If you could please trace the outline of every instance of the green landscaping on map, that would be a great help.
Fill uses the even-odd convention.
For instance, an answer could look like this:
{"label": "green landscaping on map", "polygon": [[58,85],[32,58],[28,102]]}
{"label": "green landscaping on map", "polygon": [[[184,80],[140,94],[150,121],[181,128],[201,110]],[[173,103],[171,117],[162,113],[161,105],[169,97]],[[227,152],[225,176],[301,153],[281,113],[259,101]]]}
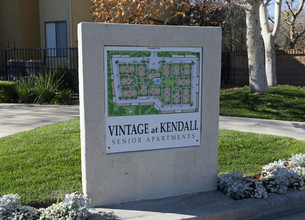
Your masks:
{"label": "green landscaping on map", "polygon": [[116,116],[148,115],[153,114],[165,114],[198,112],[199,108],[200,92],[199,84],[200,80],[200,52],[184,51],[161,51],[147,48],[147,51],[131,51],[107,50],[107,87],[108,99],[107,103],[108,107],[107,111],[109,117]]}

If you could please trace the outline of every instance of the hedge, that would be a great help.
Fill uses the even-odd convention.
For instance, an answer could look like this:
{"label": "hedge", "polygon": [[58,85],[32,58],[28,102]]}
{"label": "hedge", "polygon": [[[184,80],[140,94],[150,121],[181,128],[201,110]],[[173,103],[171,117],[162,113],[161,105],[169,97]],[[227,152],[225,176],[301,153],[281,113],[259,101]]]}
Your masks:
{"label": "hedge", "polygon": [[17,83],[16,82],[6,81],[0,81],[0,103],[7,102],[14,102],[18,99],[18,95],[14,87]]}

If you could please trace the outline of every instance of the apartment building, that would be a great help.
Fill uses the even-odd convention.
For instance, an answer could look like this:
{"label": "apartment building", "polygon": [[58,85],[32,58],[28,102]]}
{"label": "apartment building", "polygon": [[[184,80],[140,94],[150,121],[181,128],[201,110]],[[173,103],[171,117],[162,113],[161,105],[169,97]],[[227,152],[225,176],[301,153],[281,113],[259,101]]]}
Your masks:
{"label": "apartment building", "polygon": [[91,4],[91,0],[0,0],[0,48],[59,48],[76,47],[78,42],[77,39],[77,23],[85,21],[94,21],[94,17],[90,15],[89,8]]}

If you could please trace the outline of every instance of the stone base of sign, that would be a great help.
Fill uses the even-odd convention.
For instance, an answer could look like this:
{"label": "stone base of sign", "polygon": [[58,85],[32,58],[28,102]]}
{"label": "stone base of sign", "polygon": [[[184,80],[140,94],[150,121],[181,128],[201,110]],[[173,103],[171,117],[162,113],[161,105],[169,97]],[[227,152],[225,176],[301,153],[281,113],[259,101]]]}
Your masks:
{"label": "stone base of sign", "polygon": [[[161,198],[178,195],[216,190],[217,173],[219,98],[221,52],[221,29],[209,27],[152,26],[142,25],[87,23],[82,23],[78,25],[79,47],[80,116],[81,128],[82,185],[84,193],[92,199],[92,203],[97,206],[139,200]],[[104,46],[161,47],[197,47],[202,48],[202,74],[201,125],[200,146],[123,153],[106,154],[105,135],[106,131],[105,122],[105,84],[104,61]]]}

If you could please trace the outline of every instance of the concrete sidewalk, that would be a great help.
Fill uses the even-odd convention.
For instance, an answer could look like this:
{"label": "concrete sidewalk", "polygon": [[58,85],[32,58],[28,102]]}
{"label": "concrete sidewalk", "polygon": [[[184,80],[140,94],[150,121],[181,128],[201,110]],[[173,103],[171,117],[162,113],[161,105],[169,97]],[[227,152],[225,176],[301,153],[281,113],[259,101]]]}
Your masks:
{"label": "concrete sidewalk", "polygon": [[20,132],[29,130],[47,125],[56,123],[67,120],[79,118],[79,105],[46,105],[24,104],[0,104],[0,138],[2,137]]}
{"label": "concrete sidewalk", "polygon": [[219,129],[227,129],[239,131],[250,132],[264,134],[269,134],[273,135],[284,136],[294,138],[298,140],[305,140],[305,123],[299,122],[290,121],[270,120],[250,118],[220,116],[219,121]]}
{"label": "concrete sidewalk", "polygon": [[141,201],[124,203],[107,207],[97,208],[91,211],[94,215],[88,219],[94,220],[103,219],[108,219],[153,220],[195,219],[210,220],[236,220],[240,219],[251,220],[271,219],[284,220],[305,220],[305,192],[303,191],[292,190],[283,195],[277,194],[268,194],[268,198],[264,199],[252,199],[234,200],[226,197],[223,193],[216,191],[201,193],[180,196],[161,199]]}
{"label": "concrete sidewalk", "polygon": [[[25,131],[51,124],[67,120],[79,118],[79,105],[46,105],[24,104],[0,104],[0,137],[2,137],[13,134],[18,132]],[[299,140],[305,140],[305,123],[288,121],[270,120],[247,118],[234,117],[220,116],[219,121],[219,129],[227,129],[241,131],[259,133],[291,137]]]}

